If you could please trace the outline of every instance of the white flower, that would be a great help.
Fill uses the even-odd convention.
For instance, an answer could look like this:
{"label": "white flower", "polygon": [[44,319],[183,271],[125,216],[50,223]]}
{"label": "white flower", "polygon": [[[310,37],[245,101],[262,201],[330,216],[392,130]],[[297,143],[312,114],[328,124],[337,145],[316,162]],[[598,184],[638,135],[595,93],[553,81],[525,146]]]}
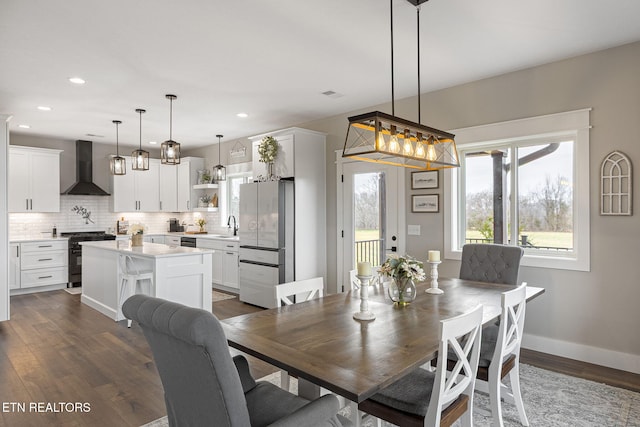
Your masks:
{"label": "white flower", "polygon": [[400,257],[396,254],[391,254],[380,268],[380,274],[396,279],[405,279],[407,278],[412,280],[421,281],[425,279],[426,275],[423,269],[423,263],[407,255]]}
{"label": "white flower", "polygon": [[128,230],[128,234],[133,235],[142,234],[146,231],[146,227],[142,224],[139,223],[135,223],[130,226]]}

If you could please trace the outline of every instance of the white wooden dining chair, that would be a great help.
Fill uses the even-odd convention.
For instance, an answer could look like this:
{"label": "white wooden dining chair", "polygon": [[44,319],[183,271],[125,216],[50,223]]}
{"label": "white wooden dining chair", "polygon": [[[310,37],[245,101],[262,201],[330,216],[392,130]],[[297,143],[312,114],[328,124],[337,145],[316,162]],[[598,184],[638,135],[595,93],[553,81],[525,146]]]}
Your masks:
{"label": "white wooden dining chair", "polygon": [[[280,284],[275,286],[275,292],[276,306],[279,307],[309,301],[315,298],[321,298],[324,294],[324,282],[322,277],[313,278]],[[281,369],[281,388],[289,391],[290,382],[290,378],[287,371]]]}
{"label": "white wooden dining chair", "polygon": [[[149,270],[141,270],[132,257],[128,255],[119,255],[119,269],[120,295],[119,306],[121,307],[125,300],[135,294],[141,293],[151,296],[151,292],[153,285],[153,271]],[[127,319],[127,326],[130,328],[132,324],[132,319]],[[145,290],[143,287],[145,280],[148,285]]]}
{"label": "white wooden dining chair", "polygon": [[[400,426],[449,426],[459,418],[463,426],[472,426],[473,394],[479,359],[482,330],[482,317],[483,309],[480,305],[470,311],[440,322],[438,358],[436,373],[420,368],[416,369],[380,391],[375,395],[359,404],[359,409],[376,417]],[[446,370],[448,352],[453,352],[457,358],[455,365],[451,371]]]}
{"label": "white wooden dining chair", "polygon": [[[525,427],[529,425],[524,407],[520,389],[519,370],[519,364],[520,350],[523,333],[526,307],[526,281],[520,286],[513,290],[502,293],[501,299],[502,313],[499,325],[492,325],[485,329],[483,338],[476,384],[476,389],[489,393],[492,415],[495,425],[503,426],[501,399],[516,405],[521,424]],[[511,391],[501,380],[509,373]]]}
{"label": "white wooden dining chair", "polygon": [[[385,281],[383,276],[380,275],[380,266],[372,266],[372,277],[370,281],[370,285],[376,285],[381,284]],[[349,275],[350,290],[352,291],[360,289],[360,281],[357,277],[357,271],[358,270],[354,269],[349,271]],[[349,289],[345,289],[347,292]]]}

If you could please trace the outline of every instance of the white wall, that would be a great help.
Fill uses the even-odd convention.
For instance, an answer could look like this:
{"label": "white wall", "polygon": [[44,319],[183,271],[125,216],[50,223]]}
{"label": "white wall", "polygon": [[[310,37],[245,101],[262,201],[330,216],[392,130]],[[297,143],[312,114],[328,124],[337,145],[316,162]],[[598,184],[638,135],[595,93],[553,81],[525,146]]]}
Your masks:
{"label": "white wall", "polygon": [[[640,312],[637,308],[640,297],[640,261],[640,219],[637,214],[629,217],[600,217],[598,203],[600,162],[614,149],[627,153],[633,163],[640,164],[640,42],[421,95],[423,123],[443,130],[460,128],[591,107],[590,165],[591,205],[591,272],[581,272],[523,267],[520,278],[531,284],[546,287],[546,293],[528,306],[525,346],[552,353],[640,373],[640,334],[636,333],[640,322]],[[375,110],[390,112],[390,105],[386,104],[296,126],[327,132],[327,232],[329,280],[335,280],[336,209],[334,150],[343,149],[349,115]],[[421,224],[422,236],[407,236],[407,252],[421,259],[426,260],[428,249],[443,249],[443,214],[413,214],[406,197],[406,224]],[[396,115],[412,120],[416,119],[416,98],[396,101]],[[446,260],[439,271],[442,276],[458,276],[459,262]],[[407,194],[412,194],[410,187],[410,171],[405,171]],[[640,188],[639,179],[640,170],[636,170],[633,187]],[[442,184],[438,190],[443,198]]]}
{"label": "white wall", "polygon": [[8,180],[8,153],[9,139],[8,122],[11,116],[0,114],[0,153],[2,153],[0,160],[0,261],[0,321],[8,320],[10,315],[9,304],[9,262],[8,229],[8,200],[7,196]]}

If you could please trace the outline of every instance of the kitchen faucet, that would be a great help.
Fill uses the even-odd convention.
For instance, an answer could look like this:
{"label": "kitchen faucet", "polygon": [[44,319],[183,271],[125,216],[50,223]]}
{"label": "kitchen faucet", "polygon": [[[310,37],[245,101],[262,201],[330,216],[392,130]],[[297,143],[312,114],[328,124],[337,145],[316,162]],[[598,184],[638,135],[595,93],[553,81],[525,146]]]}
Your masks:
{"label": "kitchen faucet", "polygon": [[227,223],[228,228],[231,228],[231,219],[233,219],[233,235],[236,236],[237,234],[238,228],[235,216],[234,215],[230,215],[228,219],[228,225]]}

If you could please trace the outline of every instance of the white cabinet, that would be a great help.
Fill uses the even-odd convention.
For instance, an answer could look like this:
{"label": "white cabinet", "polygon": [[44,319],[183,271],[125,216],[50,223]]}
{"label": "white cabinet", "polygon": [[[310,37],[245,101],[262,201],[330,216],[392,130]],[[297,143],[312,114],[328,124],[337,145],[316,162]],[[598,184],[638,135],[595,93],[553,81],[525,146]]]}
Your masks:
{"label": "white cabinet", "polygon": [[20,243],[20,287],[21,289],[52,285],[66,285],[68,278],[68,244],[67,240],[45,240],[25,243]]}
{"label": "white cabinet", "polygon": [[56,150],[27,147],[11,146],[9,150],[9,175],[8,202],[9,212],[60,212],[60,156],[61,150]]}
{"label": "white cabinet", "polygon": [[238,251],[239,244],[237,240],[224,239],[197,238],[196,243],[196,247],[201,248],[212,249],[214,252],[212,261],[212,283],[225,290],[235,291],[239,290],[238,279],[239,262]]}
{"label": "white cabinet", "polygon": [[[150,159],[149,164],[149,170],[145,171],[141,171],[129,169],[125,175],[112,175],[112,212],[156,212],[160,211],[160,161],[156,159]],[[130,157],[126,160],[130,164]]]}
{"label": "white cabinet", "polygon": [[159,179],[159,191],[160,201],[159,210],[165,212],[178,212],[178,204],[177,187],[178,183],[177,179],[178,175],[178,167],[175,165],[160,164]]}
{"label": "white cabinet", "polygon": [[181,237],[179,236],[169,236],[165,235],[164,240],[164,244],[171,246],[180,246],[181,244]]}
{"label": "white cabinet", "polygon": [[20,277],[21,273],[20,268],[20,244],[16,243],[10,243],[9,248],[9,289],[16,289],[21,287],[20,282]]}
{"label": "white cabinet", "polygon": [[161,244],[165,244],[165,236],[163,235],[143,235],[143,241],[145,242]]}
{"label": "white cabinet", "polygon": [[[278,151],[276,159],[274,163],[274,168],[273,173],[278,176],[283,177],[290,177],[294,176],[294,152],[294,134],[274,134],[273,136],[278,142]],[[267,164],[259,161],[260,157],[257,150],[262,138],[253,141],[252,146],[252,169],[254,177],[263,176],[267,176]]]}
{"label": "white cabinet", "polygon": [[177,183],[178,211],[181,212],[193,211],[198,205],[199,194],[198,190],[194,189],[193,185],[197,184],[198,170],[200,169],[204,169],[205,163],[203,158],[188,157],[181,159],[181,163],[177,167]]}

